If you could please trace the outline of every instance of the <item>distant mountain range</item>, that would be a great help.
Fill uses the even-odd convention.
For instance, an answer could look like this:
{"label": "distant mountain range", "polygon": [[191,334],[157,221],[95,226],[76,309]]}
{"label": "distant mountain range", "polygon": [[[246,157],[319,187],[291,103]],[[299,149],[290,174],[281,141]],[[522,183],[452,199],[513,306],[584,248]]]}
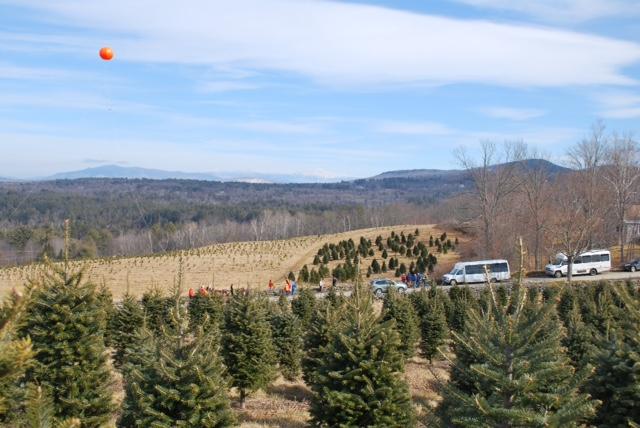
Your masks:
{"label": "distant mountain range", "polygon": [[209,181],[227,181],[253,183],[326,183],[340,181],[344,178],[330,178],[314,175],[292,174],[282,174],[226,172],[217,174],[205,173],[193,173],[177,171],[169,171],[136,167],[125,167],[117,165],[104,165],[75,171],[58,173],[50,176],[38,179],[38,181],[89,178],[118,178],[163,180],[168,179],[179,179]]}
{"label": "distant mountain range", "polygon": [[[351,181],[405,179],[416,180],[436,180],[440,179],[450,180],[467,175],[467,171],[456,169],[447,170],[433,169],[391,170],[368,178],[355,179],[349,177],[333,178],[316,175],[292,174],[244,173],[239,173],[230,172],[213,174],[209,173],[194,173],[112,165],[104,165],[75,171],[58,173],[50,176],[27,180],[20,180],[12,178],[0,177],[0,181],[8,182],[15,181],[41,181],[68,180],[90,178],[118,178],[164,180],[169,179],[178,179],[208,181],[256,183],[334,183]],[[553,175],[569,171],[569,169],[542,159],[530,159],[523,161],[519,161],[524,167],[535,168],[544,167]],[[501,164],[493,167],[498,168],[504,167],[508,164]]]}

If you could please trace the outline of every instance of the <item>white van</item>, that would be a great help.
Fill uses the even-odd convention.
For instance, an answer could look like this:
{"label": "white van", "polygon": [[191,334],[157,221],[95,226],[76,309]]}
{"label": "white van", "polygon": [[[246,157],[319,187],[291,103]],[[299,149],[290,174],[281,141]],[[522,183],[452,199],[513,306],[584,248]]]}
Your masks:
{"label": "white van", "polygon": [[[611,255],[609,250],[591,250],[580,254],[580,255],[574,258],[572,268],[572,275],[596,275],[602,272],[606,272],[611,270]],[[545,271],[546,275],[559,278],[568,274],[568,261],[567,256],[563,253],[556,254],[556,261],[545,266]]]}
{"label": "white van", "polygon": [[481,260],[483,261],[464,262],[456,263],[451,272],[443,276],[443,284],[448,285],[454,285],[463,283],[486,282],[485,267],[489,274],[489,280],[492,282],[506,281],[510,279],[510,272],[509,265],[507,260]]}

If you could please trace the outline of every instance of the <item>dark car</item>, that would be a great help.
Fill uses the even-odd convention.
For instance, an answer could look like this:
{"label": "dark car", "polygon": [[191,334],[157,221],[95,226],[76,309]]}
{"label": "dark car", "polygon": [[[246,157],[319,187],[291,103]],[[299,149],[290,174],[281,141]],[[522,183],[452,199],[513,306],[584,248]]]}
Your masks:
{"label": "dark car", "polygon": [[636,259],[624,265],[624,270],[626,271],[635,272],[638,270],[640,270],[640,259]]}

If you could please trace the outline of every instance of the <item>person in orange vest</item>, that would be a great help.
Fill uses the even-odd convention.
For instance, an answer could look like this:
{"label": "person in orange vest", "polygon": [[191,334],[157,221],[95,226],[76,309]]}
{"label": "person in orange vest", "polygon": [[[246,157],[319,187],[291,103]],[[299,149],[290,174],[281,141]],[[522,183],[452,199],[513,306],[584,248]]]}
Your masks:
{"label": "person in orange vest", "polygon": [[189,288],[188,293],[189,298],[194,298],[195,296],[195,292],[193,288]]}
{"label": "person in orange vest", "polygon": [[199,290],[200,296],[207,296],[207,291],[204,286],[201,286]]}
{"label": "person in orange vest", "polygon": [[270,278],[268,286],[270,292],[273,292],[274,286],[274,284],[272,280]]}
{"label": "person in orange vest", "polygon": [[285,281],[285,285],[284,290],[286,295],[289,295],[291,292],[291,285],[288,279]]}

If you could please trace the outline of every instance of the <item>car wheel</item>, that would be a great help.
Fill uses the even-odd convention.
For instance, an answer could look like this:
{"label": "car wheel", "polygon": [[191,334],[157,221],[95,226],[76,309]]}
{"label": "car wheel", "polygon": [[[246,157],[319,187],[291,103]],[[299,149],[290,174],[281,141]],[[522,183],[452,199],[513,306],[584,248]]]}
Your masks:
{"label": "car wheel", "polygon": [[490,281],[490,283],[496,283],[498,282],[496,278],[491,278]]}
{"label": "car wheel", "polygon": [[597,270],[594,268],[590,270],[589,274],[592,276],[593,276],[597,275]]}
{"label": "car wheel", "polygon": [[400,288],[397,288],[397,290],[400,294],[404,294],[406,292],[406,288],[402,287],[398,287]]}
{"label": "car wheel", "polygon": [[375,295],[377,298],[381,298],[383,297],[383,293],[382,289],[379,289],[379,288],[375,290]]}
{"label": "car wheel", "polygon": [[632,272],[636,272],[636,268],[635,266],[631,266],[630,271]]}
{"label": "car wheel", "polygon": [[554,273],[554,277],[557,278],[561,278],[562,276],[562,275],[561,271],[557,271]]}
{"label": "car wheel", "polygon": [[449,284],[449,285],[454,286],[458,285],[457,284],[457,281],[455,280],[451,280]]}

